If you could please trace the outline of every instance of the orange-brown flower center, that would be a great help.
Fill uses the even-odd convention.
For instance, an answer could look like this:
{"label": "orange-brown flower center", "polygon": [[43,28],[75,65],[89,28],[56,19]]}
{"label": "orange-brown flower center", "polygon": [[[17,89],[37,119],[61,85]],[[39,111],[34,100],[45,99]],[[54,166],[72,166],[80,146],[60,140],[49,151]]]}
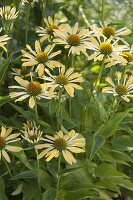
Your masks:
{"label": "orange-brown flower center", "polygon": [[50,25],[47,30],[47,33],[52,36],[53,36],[54,30],[55,29],[59,29],[57,25]]}
{"label": "orange-brown flower center", "polygon": [[122,85],[117,85],[115,89],[116,92],[119,96],[126,95],[127,91],[127,87],[126,86],[121,84]]}
{"label": "orange-brown flower center", "polygon": [[124,52],[122,53],[124,58],[129,62],[132,62],[133,60],[133,53],[129,52]]}
{"label": "orange-brown flower center", "polygon": [[61,75],[56,76],[55,80],[56,84],[63,85],[65,85],[69,83],[68,77],[64,75],[63,75],[59,74]]}
{"label": "orange-brown flower center", "polygon": [[36,55],[36,59],[38,62],[43,64],[47,62],[48,61],[48,57],[47,53],[43,52],[38,52]]}
{"label": "orange-brown flower center", "polygon": [[6,142],[4,138],[0,136],[0,150],[1,150],[6,146]]}
{"label": "orange-brown flower center", "polygon": [[110,36],[114,36],[115,34],[115,29],[112,27],[104,27],[102,30],[102,34],[106,36],[108,39]]}
{"label": "orange-brown flower center", "polygon": [[100,45],[100,52],[105,55],[108,55],[112,53],[113,49],[112,44],[111,44],[108,42],[102,42]]}
{"label": "orange-brown flower center", "polygon": [[42,90],[42,88],[39,82],[33,81],[34,82],[30,82],[27,87],[27,92],[29,95],[36,96],[40,94],[41,94]]}
{"label": "orange-brown flower center", "polygon": [[59,150],[60,150],[60,151],[65,149],[67,145],[67,143],[63,138],[59,138],[55,140],[53,146],[54,144],[54,147]]}
{"label": "orange-brown flower center", "polygon": [[69,45],[74,46],[78,46],[80,43],[80,36],[77,34],[73,34],[69,35],[69,36],[67,41]]}

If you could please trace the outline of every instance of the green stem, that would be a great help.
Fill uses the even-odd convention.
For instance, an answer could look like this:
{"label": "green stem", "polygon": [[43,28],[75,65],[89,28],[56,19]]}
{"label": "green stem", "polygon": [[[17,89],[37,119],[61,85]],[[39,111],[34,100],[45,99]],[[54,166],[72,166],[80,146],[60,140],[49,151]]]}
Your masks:
{"label": "green stem", "polygon": [[62,92],[62,88],[60,88],[59,92],[58,105],[57,118],[58,125],[58,129],[60,129],[61,124],[62,120],[62,116],[61,103]]}
{"label": "green stem", "polygon": [[129,4],[131,12],[131,16],[132,28],[132,37],[133,35],[133,7],[132,0],[129,0]]}
{"label": "green stem", "polygon": [[26,26],[25,39],[25,40],[26,45],[28,41],[28,37],[29,27],[29,23],[30,9],[30,5],[27,6],[26,20]]}
{"label": "green stem", "polygon": [[[39,175],[40,170],[40,166],[39,159],[37,159],[37,180],[40,193],[41,192],[40,179],[40,173]],[[35,147],[36,157],[38,156],[38,152],[36,148]]]}
{"label": "green stem", "polygon": [[12,179],[13,177],[13,175],[10,169],[6,160],[4,159],[3,159],[8,172],[10,175]]}
{"label": "green stem", "polygon": [[74,55],[72,54],[71,66],[73,69],[74,65]]}
{"label": "green stem", "polygon": [[69,113],[71,119],[71,117],[72,105],[71,96],[69,96]]}
{"label": "green stem", "polygon": [[105,0],[102,0],[102,24],[104,24],[104,8]]}
{"label": "green stem", "polygon": [[80,132],[84,131],[85,127],[85,120],[87,113],[88,109],[88,105],[84,105],[86,106],[83,108],[83,115],[82,119]]}
{"label": "green stem", "polygon": [[57,183],[56,192],[56,196],[55,200],[57,200],[57,196],[59,188],[60,180],[61,164],[61,153],[59,154],[58,165],[57,178]]}
{"label": "green stem", "polygon": [[35,114],[37,122],[38,120],[38,111],[37,104],[37,100],[35,96]]}
{"label": "green stem", "polygon": [[98,84],[100,83],[103,69],[104,65],[105,57],[105,55],[102,61],[100,70],[95,84],[93,91],[96,90],[97,90]]}
{"label": "green stem", "polygon": [[[45,16],[46,4],[47,4],[47,0],[41,0],[42,13],[42,16],[43,20]],[[43,25],[43,24],[42,23],[42,25]]]}
{"label": "green stem", "polygon": [[117,111],[121,101],[120,97],[117,101],[117,103],[113,109],[113,112],[110,118],[113,118],[116,112]]}

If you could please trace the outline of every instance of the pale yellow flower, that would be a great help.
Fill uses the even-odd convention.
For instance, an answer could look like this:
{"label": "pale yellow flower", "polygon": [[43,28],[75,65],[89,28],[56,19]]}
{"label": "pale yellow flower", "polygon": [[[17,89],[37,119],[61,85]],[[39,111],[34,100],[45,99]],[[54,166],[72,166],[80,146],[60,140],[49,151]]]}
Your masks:
{"label": "pale yellow flower", "polygon": [[12,128],[5,129],[2,125],[0,136],[0,159],[1,161],[2,157],[8,162],[11,162],[10,158],[7,152],[9,151],[14,152],[18,152],[22,150],[22,148],[17,146],[13,146],[11,145],[10,144],[20,140],[22,139],[17,137],[20,136],[20,133],[15,133],[11,134],[12,130]]}
{"label": "pale yellow flower", "polygon": [[19,10],[17,13],[16,8],[17,7],[6,6],[4,6],[0,8],[0,15],[2,19],[8,21],[16,19],[18,16]]}
{"label": "pale yellow flower", "polygon": [[16,102],[19,101],[23,101],[25,99],[29,98],[29,106],[32,108],[34,108],[36,100],[37,99],[39,100],[43,98],[44,99],[51,99],[53,95],[52,94],[50,98],[49,96],[49,92],[47,90],[47,84],[43,83],[41,84],[37,81],[30,80],[32,81],[30,82],[28,81],[21,78],[22,77],[16,76],[14,77],[16,78],[14,78],[20,86],[16,85],[18,86],[9,86],[9,88],[16,89],[19,91],[12,92],[8,95],[12,98],[18,98],[14,101]]}
{"label": "pale yellow flower", "polygon": [[79,27],[77,22],[72,28],[69,24],[66,24],[66,28],[62,30],[55,29],[54,34],[57,38],[52,41],[56,43],[57,44],[63,44],[65,49],[69,49],[68,54],[68,55],[73,54],[81,55],[80,54],[80,52],[85,53],[83,54],[87,55],[86,50],[87,44],[89,40],[89,35],[90,37],[91,33],[88,29],[83,29],[79,30]]}
{"label": "pale yellow flower", "polygon": [[45,69],[46,74],[50,75],[48,76],[43,75],[45,76],[43,76],[44,80],[48,82],[48,86],[50,87],[49,93],[50,97],[51,95],[55,90],[57,88],[61,88],[65,89],[65,90],[72,98],[74,95],[74,89],[82,90],[83,88],[79,85],[76,83],[80,83],[84,81],[82,77],[78,72],[74,72],[74,68],[70,68],[67,70],[65,70],[65,66],[58,68],[59,72],[58,75],[52,75],[48,69]]}
{"label": "pale yellow flower", "polygon": [[40,130],[40,126],[37,126],[36,123],[31,121],[32,122],[28,121],[26,122],[28,123],[24,123],[23,126],[23,130],[20,131],[25,135],[21,135],[25,140],[32,144],[35,144],[42,140],[42,131]]}
{"label": "pale yellow flower", "polygon": [[7,53],[7,50],[5,46],[7,43],[7,41],[11,38],[7,36],[9,35],[2,35],[4,36],[0,36],[0,47],[3,48]]}
{"label": "pale yellow flower", "polygon": [[121,72],[117,72],[116,75],[117,81],[116,85],[109,76],[108,78],[107,76],[106,81],[112,86],[110,87],[104,87],[102,91],[104,93],[114,94],[113,95],[113,96],[117,96],[123,99],[128,102],[130,101],[129,97],[133,97],[133,76],[131,75],[132,76],[127,76],[126,73],[123,77]]}
{"label": "pale yellow flower", "polygon": [[90,43],[89,43],[87,48],[95,52],[89,56],[88,55],[88,60],[93,60],[94,58],[94,61],[102,61],[104,57],[105,59],[106,57],[105,62],[105,67],[110,67],[117,64],[121,64],[125,65],[127,62],[127,60],[122,57],[121,52],[126,51],[128,48],[126,44],[122,45],[120,45],[118,44],[119,40],[117,40],[113,41],[112,38],[107,39],[106,37],[100,37],[100,35],[99,35],[95,37],[90,37]]}
{"label": "pale yellow flower", "polygon": [[118,38],[120,36],[125,36],[131,34],[131,30],[129,28],[125,27],[122,28],[117,30],[113,27],[108,24],[110,23],[104,22],[104,25],[101,21],[100,23],[100,27],[97,27],[97,25],[90,25],[90,28],[93,30],[94,34],[99,34],[103,35],[107,38],[113,37],[114,38]]}
{"label": "pale yellow flower", "polygon": [[19,68],[12,68],[12,70],[11,74],[14,75],[22,77],[22,78],[31,76],[31,73],[33,75],[34,74],[33,69],[34,68],[30,68],[30,69],[26,67],[21,66],[23,67]]}
{"label": "pale yellow flower", "polygon": [[57,65],[63,65],[57,61],[53,60],[53,56],[54,57],[60,54],[62,52],[59,50],[57,51],[52,53],[54,47],[55,47],[54,43],[53,45],[48,45],[43,51],[42,49],[39,41],[35,41],[35,51],[28,45],[26,45],[27,49],[31,52],[29,53],[23,50],[22,51],[23,56],[22,61],[23,62],[22,66],[28,67],[29,66],[37,66],[36,71],[38,72],[39,76],[42,76],[44,72],[44,68],[47,67],[51,69],[52,69],[59,66]]}
{"label": "pale yellow flower", "polygon": [[121,55],[122,56],[127,60],[127,64],[128,64],[132,65],[133,63],[133,43],[130,49],[130,47],[128,44],[128,50],[127,51],[123,51]]}
{"label": "pale yellow flower", "polygon": [[64,134],[61,130],[53,136],[47,135],[45,135],[45,137],[43,140],[45,143],[37,145],[36,146],[37,149],[41,149],[45,148],[44,149],[38,156],[37,159],[39,159],[45,156],[46,157],[46,161],[50,161],[51,159],[55,157],[55,158],[59,157],[60,154],[63,155],[64,159],[70,164],[76,163],[76,159],[73,157],[72,153],[81,153],[85,152],[84,147],[85,149],[85,140],[82,135],[81,135],[77,133],[73,130],[72,130],[66,134]]}
{"label": "pale yellow flower", "polygon": [[40,36],[40,42],[42,42],[46,40],[47,40],[51,41],[54,37],[54,30],[58,29],[60,30],[64,29],[65,25],[66,24],[59,24],[58,20],[54,19],[52,19],[49,15],[48,19],[44,18],[44,21],[47,27],[46,28],[40,27],[37,28],[36,33],[37,31],[39,38]]}
{"label": "pale yellow flower", "polygon": [[28,4],[33,4],[38,0],[22,0],[22,3],[23,5]]}

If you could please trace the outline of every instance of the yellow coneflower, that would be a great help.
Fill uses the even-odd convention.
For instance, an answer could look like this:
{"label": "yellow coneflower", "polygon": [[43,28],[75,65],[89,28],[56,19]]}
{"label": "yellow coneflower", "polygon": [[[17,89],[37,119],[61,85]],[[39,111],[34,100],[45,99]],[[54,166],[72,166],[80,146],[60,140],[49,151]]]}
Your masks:
{"label": "yellow coneflower", "polygon": [[48,69],[45,69],[45,71],[49,76],[50,77],[46,76],[43,76],[44,80],[48,81],[48,85],[50,88],[49,93],[50,97],[51,95],[55,90],[57,88],[61,88],[65,89],[65,90],[72,98],[74,95],[74,89],[82,90],[83,88],[79,85],[76,83],[80,83],[84,81],[82,77],[78,72],[74,72],[74,68],[70,68],[67,70],[65,70],[65,66],[63,66],[59,68],[59,72],[58,75],[52,75]]}
{"label": "yellow coneflower", "polygon": [[17,76],[16,75],[14,79],[18,82],[20,86],[9,86],[9,88],[15,89],[19,90],[14,92],[9,93],[9,96],[12,98],[18,98],[14,101],[16,102],[19,101],[23,101],[25,99],[29,98],[29,106],[32,108],[34,108],[36,99],[39,99],[40,101],[41,98],[46,99],[51,99],[54,94],[49,97],[49,92],[47,90],[47,84],[41,84],[37,81],[30,80],[32,81],[30,82],[28,81],[21,78],[22,77]]}
{"label": "yellow coneflower", "polygon": [[90,43],[89,43],[87,48],[95,52],[92,55],[88,56],[88,60],[90,60],[94,59],[94,61],[98,61],[96,60],[102,61],[104,57],[105,59],[106,57],[105,61],[105,65],[106,67],[110,67],[114,65],[119,63],[120,64],[124,64],[124,66],[127,62],[127,60],[122,57],[121,52],[126,51],[128,49],[127,45],[118,45],[118,40],[113,41],[112,38],[108,39],[105,37],[104,36],[102,37],[98,35],[97,34],[96,38],[94,37],[90,37]]}
{"label": "yellow coneflower", "polygon": [[117,30],[113,27],[108,24],[110,23],[104,22],[104,25],[100,20],[100,27],[98,27],[95,25],[90,25],[90,26],[92,29],[95,35],[96,34],[102,34],[106,37],[109,38],[111,37],[116,38],[120,36],[123,36],[131,34],[131,30],[129,28],[125,27],[122,28]]}
{"label": "yellow coneflower", "polygon": [[81,135],[77,133],[73,130],[72,130],[66,134],[64,134],[61,130],[53,136],[47,135],[45,135],[45,137],[43,140],[45,143],[38,145],[36,145],[37,150],[38,149],[43,149],[44,147],[44,150],[39,154],[37,158],[39,159],[45,156],[46,157],[46,161],[50,161],[51,159],[55,157],[59,157],[60,154],[63,155],[64,159],[70,164],[76,163],[76,159],[73,157],[72,153],[81,153],[85,152],[84,147],[85,149],[85,140],[82,135]]}
{"label": "yellow coneflower", "polygon": [[8,21],[16,19],[18,16],[19,10],[17,13],[16,8],[17,7],[6,6],[4,6],[0,8],[0,15],[2,19]]}
{"label": "yellow coneflower", "polygon": [[128,44],[128,50],[127,51],[123,51],[121,55],[127,60],[127,63],[132,65],[133,63],[133,43],[130,49],[130,47]]}
{"label": "yellow coneflower", "polygon": [[22,150],[22,148],[17,146],[14,146],[10,145],[10,144],[20,140],[22,139],[17,137],[20,136],[20,133],[15,133],[11,134],[12,130],[12,128],[9,128],[7,129],[2,126],[0,136],[0,159],[1,161],[2,157],[8,162],[11,162],[10,158],[7,152],[9,151],[12,152],[18,152]]}
{"label": "yellow coneflower", "polygon": [[117,80],[117,84],[114,83],[110,77],[107,77],[106,80],[111,86],[112,87],[104,87],[102,91],[104,93],[114,94],[113,95],[113,96],[117,96],[123,99],[128,102],[130,101],[129,97],[133,97],[133,77],[132,75],[128,77],[126,73],[124,76],[125,77],[123,77],[121,72],[117,72],[116,75]]}
{"label": "yellow coneflower", "polygon": [[23,5],[28,4],[33,4],[38,0],[22,0],[22,3]]}
{"label": "yellow coneflower", "polygon": [[0,36],[0,47],[3,48],[7,53],[7,50],[5,46],[7,43],[7,41],[11,38],[7,36],[9,35],[2,35],[4,36]]}
{"label": "yellow coneflower", "polygon": [[53,56],[54,57],[61,53],[61,51],[59,50],[55,52],[52,53],[54,47],[55,47],[54,43],[53,45],[48,45],[43,51],[42,49],[39,41],[35,41],[35,51],[33,51],[31,47],[28,45],[26,45],[27,49],[31,52],[29,53],[23,50],[22,51],[23,56],[22,61],[23,62],[22,66],[26,66],[25,67],[37,65],[36,71],[38,72],[39,76],[42,76],[44,71],[45,66],[46,67],[50,67],[48,68],[52,69],[59,66],[59,65],[63,65],[57,61],[53,60]]}
{"label": "yellow coneflower", "polygon": [[73,54],[81,55],[80,54],[80,52],[85,53],[83,54],[87,55],[86,50],[88,40],[89,42],[89,37],[91,34],[91,32],[87,29],[83,29],[79,30],[78,23],[77,23],[72,27],[68,24],[66,24],[66,28],[62,30],[55,29],[54,34],[57,38],[53,40],[56,44],[63,44],[65,49],[69,49],[68,54],[68,55]]}
{"label": "yellow coneflower", "polygon": [[65,24],[59,24],[58,20],[54,19],[53,20],[50,16],[46,19],[45,17],[44,20],[44,21],[47,27],[46,28],[40,27],[38,27],[36,31],[37,32],[39,37],[40,37],[40,42],[42,42],[46,40],[52,41],[50,40],[54,38],[54,30],[58,29],[61,30],[65,27]]}
{"label": "yellow coneflower", "polygon": [[23,130],[20,131],[25,135],[21,135],[26,141],[32,144],[36,144],[40,141],[42,140],[42,131],[40,131],[40,126],[37,126],[36,123],[31,121],[32,122],[28,121],[26,122],[28,123],[24,123],[23,126]]}

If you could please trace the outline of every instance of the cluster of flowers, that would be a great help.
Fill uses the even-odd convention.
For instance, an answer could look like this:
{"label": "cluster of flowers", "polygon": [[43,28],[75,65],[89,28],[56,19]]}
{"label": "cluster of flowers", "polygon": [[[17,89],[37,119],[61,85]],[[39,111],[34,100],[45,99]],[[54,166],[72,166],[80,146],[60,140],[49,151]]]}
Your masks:
{"label": "cluster of flowers", "polygon": [[[82,90],[82,88],[79,84],[84,81],[80,73],[74,71],[74,67],[67,67],[58,61],[54,60],[57,55],[61,54],[61,50],[53,51],[56,45],[57,46],[63,45],[66,50],[68,50],[68,57],[72,54],[73,56],[82,53],[88,60],[101,61],[104,63],[105,67],[112,67],[113,65],[120,64],[124,66],[128,64],[133,64],[133,44],[131,48],[128,43],[119,36],[127,35],[131,33],[129,29],[125,27],[119,30],[116,30],[106,24],[101,24],[100,28],[95,25],[90,25],[89,28],[80,30],[78,23],[71,27],[69,24],[62,24],[55,20],[50,17],[44,19],[45,27],[38,27],[36,31],[40,39],[35,41],[35,47],[34,51],[27,43],[26,48],[28,50],[22,50],[22,69],[14,69],[15,79],[19,85],[12,86],[8,87],[15,90],[9,94],[11,98],[15,98],[15,102],[24,100],[28,98],[30,108],[34,108],[37,100],[44,99],[50,99],[54,98],[59,99],[59,94],[74,97],[74,90]],[[73,130],[72,130],[65,135],[61,130],[54,135],[56,136],[45,135],[45,138],[42,137],[42,133],[35,123],[26,122],[28,123],[24,125],[23,138],[29,142],[36,145],[37,149],[45,149],[38,155],[38,159],[46,155],[47,161],[51,160],[54,157],[58,157],[61,153],[69,164],[71,164],[76,161],[70,152],[79,153],[84,152],[85,140],[84,138]],[[118,96],[128,102],[130,100],[129,97],[133,97],[133,76],[128,76],[117,71],[116,75],[118,83],[115,85],[109,76],[106,80],[113,87],[106,87],[101,91],[104,93],[111,93],[115,96]],[[10,159],[5,150],[18,151],[22,149],[19,147],[12,147],[8,145],[8,143],[17,141],[20,134],[12,134],[9,136],[11,129],[6,130],[2,127],[0,138],[0,158],[2,154],[9,163]],[[0,9],[0,15],[3,19],[8,20],[15,19],[19,13],[13,8],[8,6]],[[0,46],[6,50],[5,46],[9,38],[6,34],[0,37]],[[34,1],[22,0],[22,4],[34,3]],[[50,43],[44,49],[43,47],[46,40]],[[41,140],[43,143],[37,145]]]}
{"label": "cluster of flowers", "polygon": [[[37,149],[45,149],[37,156],[37,160],[45,156],[46,157],[46,161],[50,161],[52,158],[57,157],[61,154],[69,164],[75,163],[76,159],[73,157],[72,153],[80,153],[85,152],[84,147],[85,149],[85,140],[82,135],[81,135],[77,133],[73,130],[65,134],[61,131],[61,130],[54,135],[55,136],[45,135],[45,138],[42,137],[42,133],[43,134],[40,130],[40,126],[36,126],[35,122],[31,122],[27,121],[27,123],[24,123],[23,130],[19,133],[15,133],[11,134],[12,132],[12,128],[5,129],[2,125],[2,127],[0,135],[0,161],[3,157],[7,162],[11,162],[11,160],[7,152],[7,151],[16,152],[23,150],[21,147],[17,146],[10,145],[10,144],[21,140],[20,135],[29,143],[36,146],[34,147]],[[39,144],[37,143],[42,142],[44,143]],[[21,132],[22,133],[24,134],[22,136]]]}

